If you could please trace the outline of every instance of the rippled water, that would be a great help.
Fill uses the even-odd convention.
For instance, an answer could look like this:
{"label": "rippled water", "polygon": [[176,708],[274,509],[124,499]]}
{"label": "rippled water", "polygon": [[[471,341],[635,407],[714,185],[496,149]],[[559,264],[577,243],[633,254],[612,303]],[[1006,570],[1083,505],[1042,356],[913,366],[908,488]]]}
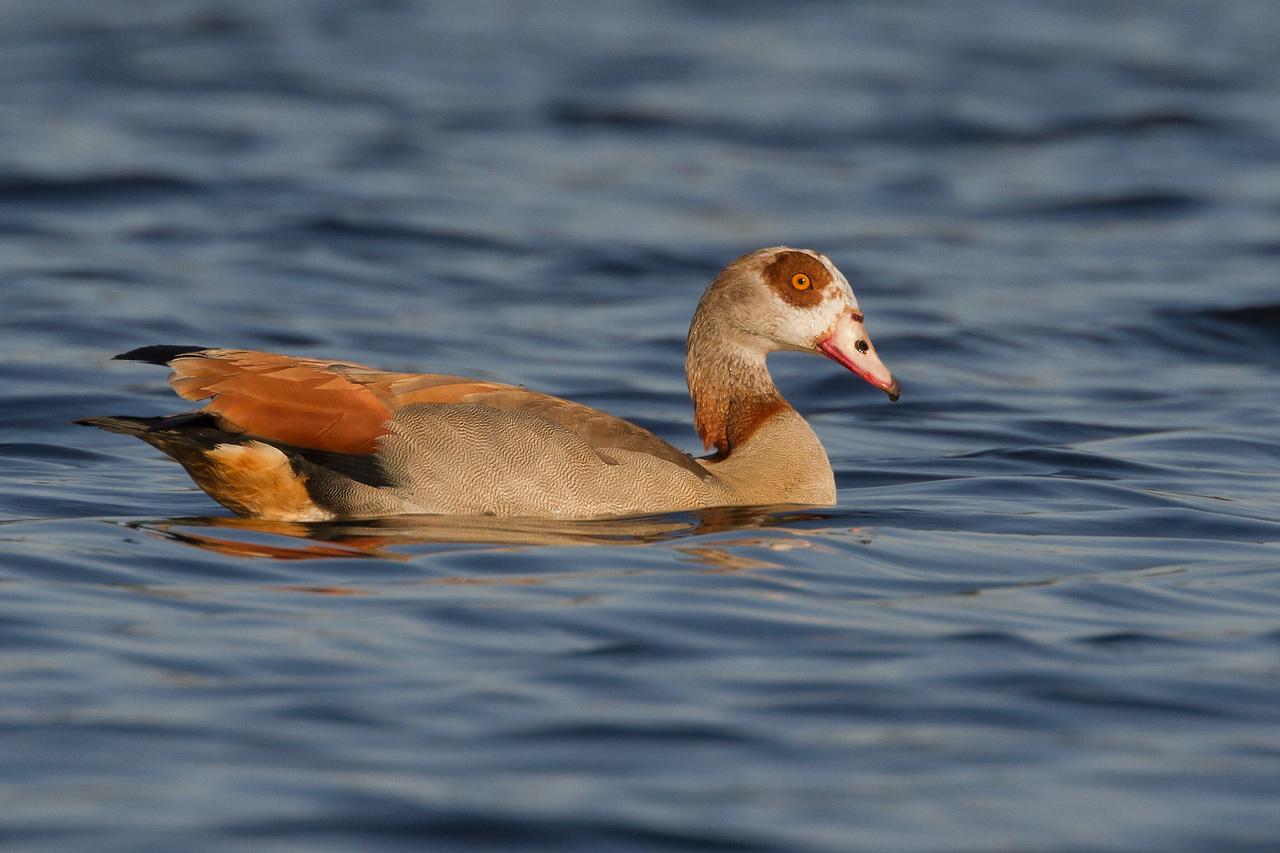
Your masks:
{"label": "rippled water", "polygon": [[[0,19],[0,841],[28,849],[841,849],[1268,850],[1280,845],[1280,243],[1280,7],[1268,2],[559,3],[137,2],[93,5],[69,1],[5,6]],[[69,425],[75,416],[177,411],[159,369],[108,361],[111,354],[148,343],[235,345],[515,381],[614,411],[694,450],[681,366],[683,333],[702,286],[727,259],[779,242],[823,249],[850,275],[881,353],[905,389],[898,405],[819,358],[774,357],[779,385],[822,435],[837,471],[841,502],[834,509],[726,512],[554,527],[441,520],[305,527],[230,520],[173,465],[139,442]]]}

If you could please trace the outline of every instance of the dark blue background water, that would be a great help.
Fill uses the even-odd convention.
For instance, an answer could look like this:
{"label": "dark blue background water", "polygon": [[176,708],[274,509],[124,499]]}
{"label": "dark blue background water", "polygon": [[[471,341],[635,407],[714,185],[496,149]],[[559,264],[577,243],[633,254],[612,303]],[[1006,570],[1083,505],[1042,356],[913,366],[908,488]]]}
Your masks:
{"label": "dark blue background water", "polygon": [[[622,849],[1268,850],[1280,843],[1280,6],[1270,2],[983,2],[745,3],[65,2],[4,5],[0,52],[0,843],[25,849]],[[513,381],[610,409],[694,450],[681,364],[683,333],[702,286],[725,261],[747,249],[786,242],[823,249],[850,275],[881,353],[904,384],[899,405],[819,358],[775,357],[778,383],[824,438],[838,475],[840,506],[815,512],[726,513],[558,528],[437,524],[302,528],[235,523],[146,445],[67,424],[74,416],[177,411],[159,369],[109,362],[109,355],[145,343],[236,345]]]}

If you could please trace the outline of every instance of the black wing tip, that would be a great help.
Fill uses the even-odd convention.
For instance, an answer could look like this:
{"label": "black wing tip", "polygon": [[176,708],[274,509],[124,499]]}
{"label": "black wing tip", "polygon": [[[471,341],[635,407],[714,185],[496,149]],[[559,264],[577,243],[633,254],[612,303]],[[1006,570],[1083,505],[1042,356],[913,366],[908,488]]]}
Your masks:
{"label": "black wing tip", "polygon": [[139,435],[148,431],[160,418],[145,418],[125,416],[98,416],[75,419],[71,423],[79,425],[95,427],[111,432],[133,435]]}
{"label": "black wing tip", "polygon": [[113,360],[122,360],[142,362],[164,366],[168,364],[173,360],[183,355],[205,351],[209,347],[186,345],[149,345],[113,356]]}

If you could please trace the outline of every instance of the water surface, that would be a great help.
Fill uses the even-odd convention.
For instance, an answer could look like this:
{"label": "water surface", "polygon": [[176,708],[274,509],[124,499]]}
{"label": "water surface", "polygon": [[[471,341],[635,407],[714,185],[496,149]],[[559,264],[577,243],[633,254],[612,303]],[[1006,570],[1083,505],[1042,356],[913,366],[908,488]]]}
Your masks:
{"label": "water surface", "polygon": [[[1280,10],[1272,3],[947,2],[607,4],[179,3],[32,3],[0,14],[0,753],[0,840],[19,849],[218,849],[1269,850],[1280,844],[1280,100]],[[732,256],[782,242],[826,251],[853,281],[880,352],[904,386],[898,405],[822,359],[775,356],[777,382],[823,437],[839,479],[840,504],[563,525],[426,521],[305,527],[230,520],[174,466],[142,443],[69,425],[76,416],[178,411],[158,368],[109,361],[112,354],[151,342],[240,346],[516,382],[613,411],[695,451],[681,364],[684,331],[703,285]]]}

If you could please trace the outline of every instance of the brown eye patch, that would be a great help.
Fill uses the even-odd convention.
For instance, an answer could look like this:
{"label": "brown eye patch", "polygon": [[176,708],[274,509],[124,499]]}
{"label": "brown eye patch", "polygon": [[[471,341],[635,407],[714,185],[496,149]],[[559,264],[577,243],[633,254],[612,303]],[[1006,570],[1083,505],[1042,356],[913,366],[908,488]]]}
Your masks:
{"label": "brown eye patch", "polygon": [[822,301],[824,289],[831,283],[831,276],[826,267],[818,259],[807,253],[793,250],[779,252],[764,268],[762,274],[769,287],[789,304],[799,307],[811,307]]}

